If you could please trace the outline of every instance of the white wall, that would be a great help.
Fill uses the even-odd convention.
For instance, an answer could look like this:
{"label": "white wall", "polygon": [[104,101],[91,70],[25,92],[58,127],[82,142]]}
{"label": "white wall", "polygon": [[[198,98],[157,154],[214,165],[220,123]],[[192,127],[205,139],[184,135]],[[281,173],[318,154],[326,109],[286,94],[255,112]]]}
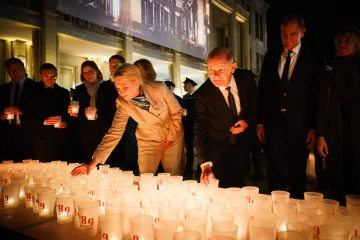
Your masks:
{"label": "white wall", "polygon": [[77,85],[81,84],[81,75],[80,77],[81,71],[81,64],[88,59],[85,58],[61,53],[60,54],[59,60],[60,64],[60,68],[61,66],[70,67],[74,67],[75,69],[75,85]]}

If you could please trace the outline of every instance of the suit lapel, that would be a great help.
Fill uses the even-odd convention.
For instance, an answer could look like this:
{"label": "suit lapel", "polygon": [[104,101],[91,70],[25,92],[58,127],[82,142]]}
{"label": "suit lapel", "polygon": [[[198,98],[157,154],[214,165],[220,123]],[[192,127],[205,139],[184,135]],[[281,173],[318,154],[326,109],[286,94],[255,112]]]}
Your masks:
{"label": "suit lapel", "polygon": [[276,74],[277,72],[276,76],[278,76],[278,80],[280,81],[281,79],[280,72],[279,74],[279,69],[282,58],[283,51],[282,49],[279,53],[278,57],[274,58],[274,65],[277,65],[272,69],[276,70]]}
{"label": "suit lapel", "polygon": [[246,98],[246,93],[245,89],[241,87],[241,79],[239,79],[239,77],[234,76],[234,77],[238,91],[238,95],[240,100],[240,106],[241,110],[239,115],[239,119],[242,114],[241,114],[243,111],[245,109],[242,107],[247,105],[247,104],[245,100]]}
{"label": "suit lapel", "polygon": [[12,83],[11,82],[7,84],[5,89],[5,93],[6,97],[5,95],[6,102],[5,106],[8,107],[11,105],[10,99],[11,95],[11,87]]}
{"label": "suit lapel", "polygon": [[[214,100],[219,104],[219,111],[221,108],[221,111],[225,114],[230,114],[228,115],[232,116],[232,112],[227,103],[224,97],[224,96],[218,87],[217,87],[210,82],[211,87],[213,94],[211,94],[213,97],[213,99],[219,99],[219,101]],[[211,81],[210,79],[207,81]],[[221,114],[220,112],[219,114]]]}

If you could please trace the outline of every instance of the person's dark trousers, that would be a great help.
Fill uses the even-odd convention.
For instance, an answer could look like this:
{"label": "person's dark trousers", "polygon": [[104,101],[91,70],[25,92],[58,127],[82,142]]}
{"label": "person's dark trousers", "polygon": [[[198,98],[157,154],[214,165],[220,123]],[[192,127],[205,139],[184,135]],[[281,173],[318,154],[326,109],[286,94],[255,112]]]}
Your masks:
{"label": "person's dark trousers", "polygon": [[219,187],[225,188],[232,187],[243,187],[245,183],[246,171],[247,167],[246,165],[249,152],[248,146],[245,139],[244,141],[239,141],[235,144],[228,142],[211,142],[211,155],[210,159],[212,160],[213,164],[212,170],[215,176],[219,181]]}
{"label": "person's dark trousers", "polygon": [[[288,183],[291,198],[303,199],[303,194],[306,190],[306,173],[307,161],[310,150],[306,148],[306,134],[303,136],[294,136],[290,134],[291,130],[281,126],[272,126],[266,127],[265,125],[266,147],[266,153],[268,161],[268,188],[269,192],[276,190],[282,190],[286,191],[287,183]],[[287,171],[287,177],[285,176]]]}
{"label": "person's dark trousers", "polygon": [[315,161],[315,170],[317,182],[316,190],[323,190],[327,188],[326,186],[325,173],[323,166],[323,159],[318,153],[317,149],[314,148],[313,150]]}
{"label": "person's dark trousers", "polygon": [[34,157],[36,160],[40,160],[42,162],[48,162],[56,160],[60,160],[70,162],[71,160],[71,145],[69,145],[69,139],[67,135],[66,134],[62,134],[62,136],[50,136],[52,135],[46,136],[34,136]]}
{"label": "person's dark trousers", "polygon": [[126,152],[125,155],[125,160],[122,165],[122,169],[123,171],[130,170],[128,171],[133,171],[135,175],[139,175],[138,156],[138,149],[136,135],[137,122],[131,118],[129,118],[126,128],[127,135],[125,143]]}
{"label": "person's dark trousers", "polygon": [[[263,173],[262,174],[261,157],[261,149],[260,142],[258,138],[256,133],[257,127],[256,125],[252,126],[249,126],[248,130],[249,144],[250,149],[253,163],[254,164],[255,174],[256,178],[261,178]],[[247,167],[250,167],[250,163],[249,166]]]}
{"label": "person's dark trousers", "polygon": [[9,125],[2,128],[1,127],[0,150],[0,160],[12,160],[15,162],[20,162],[25,159],[33,159],[33,146],[32,148],[33,140],[31,134],[16,126]]}
{"label": "person's dark trousers", "polygon": [[186,166],[185,173],[191,173],[193,172],[194,154],[194,134],[192,129],[189,130],[191,131],[185,131],[185,139],[186,157]]}

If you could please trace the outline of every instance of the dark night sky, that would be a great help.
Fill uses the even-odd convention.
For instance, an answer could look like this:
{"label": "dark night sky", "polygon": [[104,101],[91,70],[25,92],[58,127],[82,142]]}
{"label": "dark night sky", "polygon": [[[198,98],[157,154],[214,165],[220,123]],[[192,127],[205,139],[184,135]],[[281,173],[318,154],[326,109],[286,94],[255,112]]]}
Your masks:
{"label": "dark night sky", "polygon": [[333,39],[336,33],[342,26],[347,25],[355,26],[360,28],[360,17],[359,10],[355,5],[358,0],[344,0],[340,1],[330,0],[327,1],[323,0],[296,0],[265,0],[269,5],[270,7],[267,12],[267,20],[268,42],[269,49],[281,46],[280,31],[279,25],[283,17],[289,14],[295,13],[299,13],[303,15],[307,29],[303,41],[305,45],[310,45],[321,52],[326,52],[326,57],[331,59],[334,55]]}

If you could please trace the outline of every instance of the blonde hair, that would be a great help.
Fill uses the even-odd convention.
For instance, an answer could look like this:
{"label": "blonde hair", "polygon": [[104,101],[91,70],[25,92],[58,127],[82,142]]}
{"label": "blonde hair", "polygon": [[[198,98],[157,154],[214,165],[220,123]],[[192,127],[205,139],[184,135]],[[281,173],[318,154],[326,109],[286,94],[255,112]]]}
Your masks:
{"label": "blonde hair", "polygon": [[356,50],[359,50],[360,48],[360,32],[357,28],[349,26],[347,27],[345,27],[337,33],[334,39],[334,45],[336,46],[338,43],[340,37],[346,34],[350,34],[352,38],[356,45]]}
{"label": "blonde hair", "polygon": [[155,81],[157,76],[157,75],[154,69],[152,64],[149,60],[145,59],[140,59],[134,62],[135,67],[136,66],[142,66],[145,72],[146,76],[147,79],[142,79],[144,80]]}
{"label": "blonde hair", "polygon": [[139,70],[135,65],[127,63],[125,63],[118,68],[113,75],[113,78],[115,78],[119,76],[123,77],[132,82],[139,81],[141,85],[142,84],[142,80],[140,71]]}

